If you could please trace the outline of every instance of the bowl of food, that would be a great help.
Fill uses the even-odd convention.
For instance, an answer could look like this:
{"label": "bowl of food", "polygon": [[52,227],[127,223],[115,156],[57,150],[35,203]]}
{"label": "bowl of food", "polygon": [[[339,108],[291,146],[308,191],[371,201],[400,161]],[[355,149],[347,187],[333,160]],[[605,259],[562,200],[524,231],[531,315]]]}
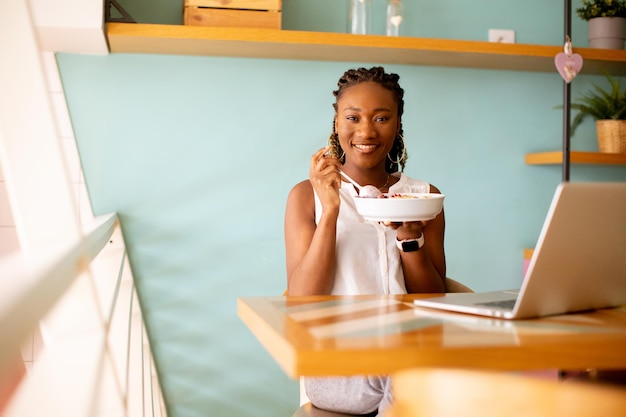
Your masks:
{"label": "bowl of food", "polygon": [[394,193],[390,194],[383,194],[377,197],[365,197],[355,196],[354,199],[357,211],[365,220],[381,222],[380,221],[402,222],[411,221],[424,221],[434,219],[442,210],[445,196],[443,194],[431,193]]}

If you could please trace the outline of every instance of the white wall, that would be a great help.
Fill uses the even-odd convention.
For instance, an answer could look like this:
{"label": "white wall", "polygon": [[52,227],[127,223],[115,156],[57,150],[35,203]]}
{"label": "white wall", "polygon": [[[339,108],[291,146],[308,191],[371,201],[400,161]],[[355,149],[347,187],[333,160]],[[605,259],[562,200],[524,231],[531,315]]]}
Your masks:
{"label": "white wall", "polygon": [[19,250],[19,244],[15,224],[9,202],[6,188],[6,184],[2,170],[0,165],[0,257],[4,256],[12,252]]}
{"label": "white wall", "polygon": [[[81,171],[71,123],[54,54],[55,50],[95,53],[107,53],[106,43],[102,27],[102,4],[98,1],[68,1],[13,0],[0,3],[0,61],[4,63],[0,69],[0,130],[0,258],[13,252],[35,250],[39,247],[58,244],[59,235],[70,238],[80,233],[80,229],[91,226],[93,218]],[[25,345],[22,354],[27,369],[31,369],[43,342],[40,333],[36,333]],[[41,34],[48,40],[44,46],[41,42]]]}
{"label": "white wall", "polygon": [[[0,260],[12,260],[12,252],[25,259],[28,266],[36,266],[41,260],[38,254],[80,240],[95,223],[82,174],[72,126],[54,52],[108,53],[102,27],[102,4],[90,0],[89,7],[81,1],[0,1],[0,148]],[[31,338],[24,345],[21,353],[28,373],[14,393],[9,386],[9,405],[0,414],[19,417],[28,415],[73,416],[162,416],[166,415],[138,302],[119,229],[99,255],[78,277],[46,316]],[[11,289],[15,285],[11,280],[22,276],[4,271],[0,276],[0,288]],[[0,406],[4,406],[4,382],[5,375],[0,374]],[[112,302],[110,297],[117,297],[116,281],[119,286],[120,302]],[[28,278],[16,282],[28,282]]]}
{"label": "white wall", "polygon": [[39,45],[41,50],[49,51],[94,54],[108,54],[108,48],[103,29],[104,25],[103,18],[103,0],[28,0],[34,24],[36,28]]}

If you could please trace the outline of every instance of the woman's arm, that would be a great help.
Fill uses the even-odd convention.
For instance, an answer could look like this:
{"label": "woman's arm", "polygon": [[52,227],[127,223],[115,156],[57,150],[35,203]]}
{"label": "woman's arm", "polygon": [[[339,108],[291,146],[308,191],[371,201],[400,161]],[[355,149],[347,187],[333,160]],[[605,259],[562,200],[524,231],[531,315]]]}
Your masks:
{"label": "woman's arm", "polygon": [[[397,239],[401,240],[417,238],[423,233],[424,237],[424,245],[418,250],[414,252],[406,252],[400,251],[400,255],[405,279],[405,283],[408,293],[436,293],[445,292],[446,264],[444,246],[445,222],[445,215],[443,209],[434,220],[426,222],[407,222],[397,228]],[[431,185],[431,193],[440,193],[438,189]]]}
{"label": "woman's arm", "polygon": [[[341,183],[339,178],[338,163],[335,159],[324,157],[324,153],[328,148],[324,148],[315,153],[312,158],[309,179],[298,184],[291,190],[287,200],[284,229],[286,250],[286,259],[288,286],[288,295],[307,295],[330,294],[334,283],[336,235],[336,227],[340,201],[338,189]],[[316,226],[315,212],[314,187],[322,204],[322,211],[320,221]]]}

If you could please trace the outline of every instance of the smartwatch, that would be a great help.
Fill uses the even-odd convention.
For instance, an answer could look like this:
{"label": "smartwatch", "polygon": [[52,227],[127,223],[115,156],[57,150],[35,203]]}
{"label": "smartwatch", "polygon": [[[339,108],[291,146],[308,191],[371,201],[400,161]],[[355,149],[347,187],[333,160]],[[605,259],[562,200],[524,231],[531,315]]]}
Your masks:
{"label": "smartwatch", "polygon": [[424,236],[422,233],[419,237],[414,239],[400,240],[396,240],[396,244],[399,250],[403,252],[414,252],[419,250],[424,244]]}

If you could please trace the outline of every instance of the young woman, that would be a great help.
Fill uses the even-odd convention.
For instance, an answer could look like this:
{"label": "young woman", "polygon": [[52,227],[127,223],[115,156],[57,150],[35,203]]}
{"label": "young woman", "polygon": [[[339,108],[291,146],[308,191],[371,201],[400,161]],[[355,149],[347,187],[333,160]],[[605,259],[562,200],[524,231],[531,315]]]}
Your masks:
{"label": "young woman", "polygon": [[[382,67],[350,69],[339,80],[335,95],[333,132],[329,138],[329,146],[319,150],[311,157],[309,179],[295,185],[288,196],[285,218],[286,259],[289,295],[333,294],[338,295],[373,294],[430,293],[443,292],[446,272],[444,245],[445,220],[443,210],[434,220],[383,224],[363,220],[357,212],[353,200],[358,190],[341,176],[342,171],[361,185],[373,185],[383,193],[440,192],[437,188],[427,182],[410,178],[402,173],[407,159],[401,120],[404,108],[404,91],[398,83],[399,75],[385,72]],[[337,412],[360,414],[382,412],[391,399],[387,377],[364,376],[345,378],[305,378],[306,394],[317,407]]]}

